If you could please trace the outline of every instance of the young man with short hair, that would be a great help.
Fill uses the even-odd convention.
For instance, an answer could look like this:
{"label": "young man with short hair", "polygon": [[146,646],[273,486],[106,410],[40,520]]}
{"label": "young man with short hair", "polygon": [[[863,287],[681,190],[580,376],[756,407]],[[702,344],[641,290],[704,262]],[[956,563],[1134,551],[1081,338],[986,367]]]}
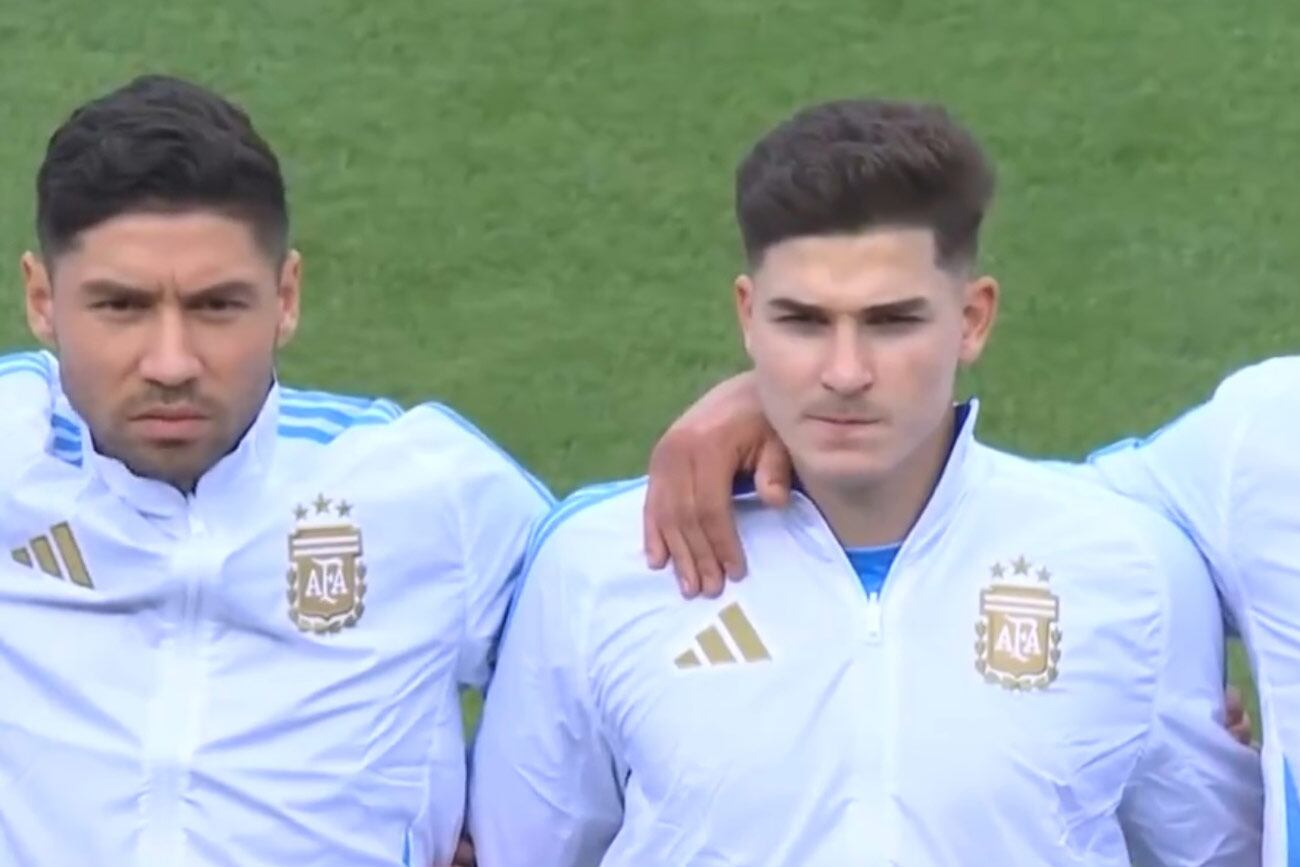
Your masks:
{"label": "young man with short hair", "polygon": [[733,502],[751,570],[747,579],[686,607],[646,563],[640,524],[647,491],[639,480],[575,495],[535,532],[475,751],[470,816],[482,867],[574,867],[660,864],[832,867],[853,863],[968,864],[1247,865],[1258,863],[1261,798],[1257,758],[1223,729],[1223,642],[1215,591],[1193,546],[1164,518],[1101,488],[982,445],[974,437],[978,404],[953,405],[956,371],[979,358],[996,315],[998,284],[975,269],[979,227],[993,191],[993,172],[978,143],[940,108],[909,103],[848,100],[807,109],[763,137],[738,168],[735,201],[748,264],[735,286],[738,315],[764,416],[792,457],[799,484],[788,509],[770,508],[742,487]]}

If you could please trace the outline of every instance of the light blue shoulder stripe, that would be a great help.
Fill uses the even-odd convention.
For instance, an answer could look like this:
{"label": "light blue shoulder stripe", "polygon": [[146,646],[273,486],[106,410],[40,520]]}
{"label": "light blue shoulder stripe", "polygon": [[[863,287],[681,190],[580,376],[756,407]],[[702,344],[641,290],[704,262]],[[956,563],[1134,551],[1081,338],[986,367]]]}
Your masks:
{"label": "light blue shoulder stripe", "polygon": [[282,387],[279,411],[281,416],[277,431],[279,436],[291,439],[303,439],[327,445],[350,427],[388,424],[401,416],[403,410],[396,402],[383,398],[370,398]]}
{"label": "light blue shoulder stripe", "polygon": [[550,513],[535,525],[526,544],[523,573],[527,575],[537,554],[548,537],[565,521],[584,509],[646,484],[648,478],[644,477],[599,484],[578,489],[553,508]]}
{"label": "light blue shoulder stripe", "polygon": [[1151,444],[1169,430],[1182,421],[1191,413],[1205,405],[1201,404],[1186,410],[1149,433],[1143,436],[1130,436],[1100,447],[1089,454],[1085,461],[1089,462],[1120,451],[1141,449]]}
{"label": "light blue shoulder stripe", "polygon": [[50,370],[35,360],[23,358],[15,358],[0,364],[0,375],[7,375],[22,372],[30,372],[35,373],[46,379],[50,378]]}
{"label": "light blue shoulder stripe", "polygon": [[323,444],[328,444],[334,440],[340,432],[329,432],[310,427],[281,424],[276,430],[279,437],[291,439],[304,439]]}
{"label": "light blue shoulder stripe", "polygon": [[370,421],[385,423],[393,421],[396,417],[385,407],[378,406],[359,412],[352,408],[344,410],[323,405],[312,406],[286,402],[280,405],[280,415],[292,418],[326,422],[343,429],[359,422]]}
{"label": "light blue shoulder stripe", "polygon": [[48,353],[41,351],[26,351],[0,355],[0,376],[21,372],[29,372],[36,373],[44,378],[47,382],[52,381],[54,377],[53,366]]}
{"label": "light blue shoulder stripe", "polygon": [[391,420],[395,420],[403,414],[404,410],[401,405],[396,402],[386,398],[378,398],[373,403],[370,412],[379,412],[388,416]]}
{"label": "light blue shoulder stripe", "polygon": [[519,471],[532,488],[541,496],[544,502],[550,506],[555,506],[556,498],[545,485],[526,469],[510,454],[467,419],[446,405],[435,402],[429,402],[421,405],[440,413],[467,432],[474,436],[501,456]]}
{"label": "light blue shoulder stripe", "polygon": [[391,400],[377,398],[364,406],[347,403],[333,403],[322,401],[303,401],[290,397],[283,397],[280,404],[282,413],[303,417],[333,418],[343,425],[353,418],[364,415],[375,415],[388,420],[394,420],[402,414],[402,408]]}
{"label": "light blue shoulder stripe", "polygon": [[577,489],[559,503],[545,516],[534,524],[526,542],[524,556],[516,568],[517,576],[502,630],[503,634],[510,626],[516,605],[537,555],[547,537],[567,519],[583,509],[646,483],[646,476],[636,479],[597,484]]}
{"label": "light blue shoulder stripe", "polygon": [[360,396],[335,393],[317,390],[308,390],[281,386],[282,401],[294,401],[304,404],[348,406],[363,410],[371,406],[377,399]]}
{"label": "light blue shoulder stripe", "polygon": [[80,433],[80,427],[72,421],[64,417],[57,414],[52,414],[50,420],[53,428],[72,434],[79,437]]}

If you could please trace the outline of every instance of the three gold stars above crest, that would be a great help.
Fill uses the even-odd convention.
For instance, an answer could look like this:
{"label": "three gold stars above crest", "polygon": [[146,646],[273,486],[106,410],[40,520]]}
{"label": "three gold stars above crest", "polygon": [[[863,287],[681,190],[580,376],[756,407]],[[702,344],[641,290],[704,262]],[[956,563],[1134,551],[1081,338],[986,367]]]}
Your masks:
{"label": "three gold stars above crest", "polygon": [[313,511],[316,516],[327,515],[332,511],[339,517],[346,517],[350,516],[353,506],[345,500],[340,499],[337,503],[321,494],[307,505],[299,504],[295,507],[294,514],[296,519],[300,521],[305,520]]}
{"label": "three gold stars above crest", "polygon": [[[1023,554],[1008,564],[1013,576],[1022,576],[1027,577],[1032,573],[1040,582],[1048,582],[1052,576],[1050,572],[1045,567],[1033,572],[1033,563],[1025,558]],[[1001,579],[1006,576],[1008,567],[999,562],[994,564],[990,569],[991,576],[996,579]]]}

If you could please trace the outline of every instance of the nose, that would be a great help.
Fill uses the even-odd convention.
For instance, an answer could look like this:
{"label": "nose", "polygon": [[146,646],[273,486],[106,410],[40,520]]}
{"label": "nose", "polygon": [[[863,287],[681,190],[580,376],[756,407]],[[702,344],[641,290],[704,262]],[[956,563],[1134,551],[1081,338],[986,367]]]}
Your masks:
{"label": "nose", "polygon": [[190,335],[180,311],[175,309],[166,309],[160,312],[148,346],[140,364],[140,372],[145,379],[159,386],[172,388],[182,386],[196,379],[201,371],[201,362],[192,345]]}
{"label": "nose", "polygon": [[870,388],[874,380],[871,364],[869,347],[865,346],[856,328],[849,324],[841,324],[833,331],[822,376],[822,383],[825,388],[840,396],[852,396],[860,394]]}

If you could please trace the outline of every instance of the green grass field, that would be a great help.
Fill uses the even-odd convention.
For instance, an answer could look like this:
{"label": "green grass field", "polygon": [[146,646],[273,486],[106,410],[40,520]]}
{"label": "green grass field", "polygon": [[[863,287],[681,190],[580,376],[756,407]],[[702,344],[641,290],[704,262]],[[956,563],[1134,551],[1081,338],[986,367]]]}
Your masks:
{"label": "green grass field", "polygon": [[[1224,372],[1253,358],[1289,351],[1300,312],[1300,199],[1288,185],[1300,142],[1300,20],[1283,4],[1199,0],[1044,4],[1035,0],[804,0],[794,3],[753,0],[231,0],[158,4],[52,0],[0,6],[0,254],[10,262],[32,241],[32,180],[47,134],[77,102],[145,70],[197,76],[243,102],[282,155],[290,181],[297,241],[308,262],[307,312],[302,336],[282,360],[287,380],[414,401],[436,396],[467,413],[562,492],[584,481],[640,473],[648,447],[678,409],[741,361],[730,312],[729,283],[739,261],[730,212],[731,167],[756,134],[800,104],[836,96],[870,94],[931,98],[948,103],[980,133],[1003,170],[1000,199],[987,234],[985,263],[1003,282],[1006,302],[995,345],[966,386],[984,398],[983,436],[996,444],[1038,455],[1078,456],[1096,444],[1148,429],[1205,394]],[[26,344],[15,265],[0,345]]]}

